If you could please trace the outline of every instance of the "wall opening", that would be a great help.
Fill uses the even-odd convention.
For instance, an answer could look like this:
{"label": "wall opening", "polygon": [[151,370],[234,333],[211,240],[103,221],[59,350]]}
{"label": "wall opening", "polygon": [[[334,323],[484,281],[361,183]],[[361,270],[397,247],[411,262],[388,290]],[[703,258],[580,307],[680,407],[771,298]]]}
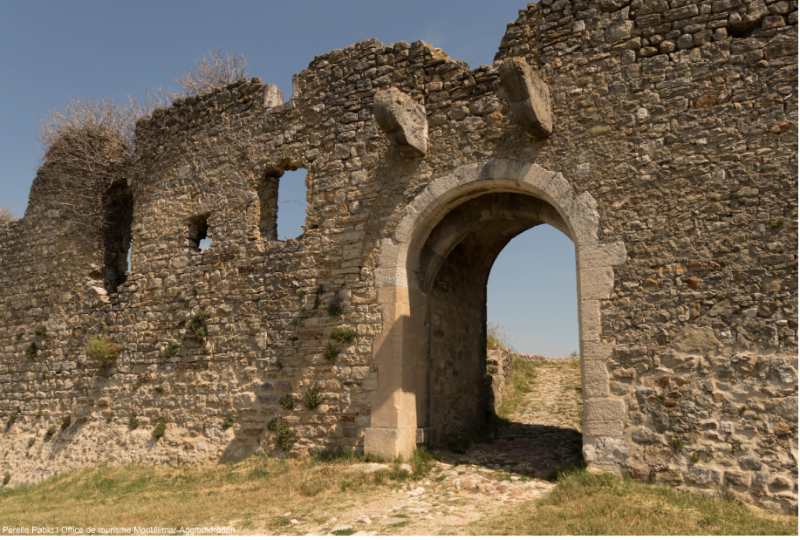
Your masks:
{"label": "wall opening", "polygon": [[106,216],[103,234],[103,275],[104,287],[109,294],[116,292],[119,286],[127,280],[130,260],[129,256],[131,245],[131,232],[133,216],[133,198],[131,188],[125,183],[112,185],[107,193],[106,202]]}
{"label": "wall opening", "polygon": [[553,358],[577,354],[579,350],[579,339],[575,250],[573,242],[562,232],[551,226],[545,225],[531,228],[512,239],[499,255],[491,270],[487,288],[487,320],[489,324],[495,324],[519,353],[533,354]]}
{"label": "wall opening", "polygon": [[[495,433],[498,438],[508,440],[482,449],[476,459],[498,464],[512,463],[509,467],[517,472],[546,476],[556,469],[581,459],[580,361],[578,357],[577,306],[574,249],[572,241],[559,231],[545,224],[539,216],[550,211],[550,205],[535,197],[513,193],[493,193],[474,198],[450,211],[433,230],[423,248],[419,273],[421,287],[427,297],[429,365],[427,387],[423,400],[418,398],[418,427],[433,434],[430,442],[440,447],[465,450],[461,442],[499,414],[505,422]],[[517,366],[517,375],[531,391],[514,407],[503,409],[496,400],[506,386],[509,393],[513,382],[504,379],[518,361],[508,352],[499,349],[487,350],[488,282],[493,271],[503,273],[510,264],[516,271],[505,277],[514,279],[503,284],[507,299],[506,306],[513,306],[523,320],[516,341],[524,341],[528,333],[537,335],[536,318],[530,315],[538,311],[545,319],[556,309],[553,303],[569,303],[571,339],[564,345],[542,331],[529,345],[532,353],[572,348],[556,362],[535,362]],[[572,274],[560,290],[570,289],[563,297],[547,298],[546,285],[537,283],[537,273],[530,266],[532,259],[553,265],[555,254],[529,240],[549,236],[551,232],[564,238],[573,255],[560,262],[560,273]],[[534,253],[521,253],[515,245],[505,257],[499,257],[516,238],[521,247],[538,248]],[[514,448],[515,457],[509,454],[509,447]],[[541,228],[552,230],[536,234]]]}
{"label": "wall opening", "polygon": [[261,238],[269,241],[284,240],[300,237],[304,232],[307,205],[306,196],[306,182],[307,170],[294,165],[286,165],[282,172],[279,168],[270,170],[258,186],[258,193],[260,206],[259,229]]}
{"label": "wall opening", "polygon": [[209,218],[209,214],[203,214],[190,218],[187,222],[187,244],[189,248],[197,252],[202,252],[210,246],[212,238],[208,223]]}
{"label": "wall opening", "polygon": [[[603,341],[601,303],[610,299],[614,284],[614,267],[625,263],[627,256],[624,242],[598,243],[599,216],[595,199],[587,192],[577,194],[563,176],[530,163],[498,158],[459,168],[444,177],[434,180],[411,202],[390,237],[382,240],[374,279],[384,319],[381,334],[373,345],[373,360],[378,370],[378,385],[371,397],[370,427],[365,430],[364,451],[390,457],[409,455],[418,444],[436,443],[444,433],[470,430],[485,423],[487,388],[463,380],[462,372],[475,381],[486,371],[486,282],[499,253],[514,237],[531,228],[547,223],[565,234],[574,242],[580,348],[578,358],[569,362],[580,367],[580,383],[576,382],[585,408],[573,459],[580,459],[579,447],[590,469],[620,472],[625,457],[622,452],[609,453],[603,444],[624,445],[625,401],[610,394],[607,362],[613,347]],[[456,387],[469,388],[478,407],[461,397]],[[464,414],[453,412],[463,404]]]}
{"label": "wall opening", "polygon": [[304,232],[307,210],[307,203],[306,196],[307,192],[306,183],[307,169],[299,168],[295,170],[288,169],[281,178],[278,188],[277,227],[277,238],[283,240],[300,237]]}

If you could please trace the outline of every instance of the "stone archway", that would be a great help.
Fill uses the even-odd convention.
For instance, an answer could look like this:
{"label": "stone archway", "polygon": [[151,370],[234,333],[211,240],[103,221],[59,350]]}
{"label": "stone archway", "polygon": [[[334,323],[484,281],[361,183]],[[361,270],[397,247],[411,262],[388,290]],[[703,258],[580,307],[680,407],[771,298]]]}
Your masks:
{"label": "stone archway", "polygon": [[609,297],[613,287],[613,266],[625,263],[626,253],[623,243],[600,244],[597,235],[599,217],[594,200],[587,191],[577,196],[562,175],[548,171],[534,164],[510,160],[497,159],[458,168],[447,176],[434,180],[409,205],[393,236],[382,241],[376,275],[376,286],[383,319],[383,334],[374,341],[373,360],[378,369],[378,389],[373,393],[371,424],[365,435],[365,451],[389,457],[409,454],[416,446],[418,428],[425,427],[423,416],[431,410],[425,400],[430,395],[428,369],[430,351],[426,325],[429,315],[432,282],[454,247],[478,229],[469,227],[470,217],[481,211],[489,216],[499,208],[496,194],[513,194],[524,196],[506,210],[509,225],[504,235],[495,235],[497,246],[484,245],[481,252],[489,268],[499,252],[514,235],[538,223],[547,223],[567,234],[575,243],[577,272],[582,389],[584,399],[583,448],[585,458],[590,467],[616,471],[628,455],[624,434],[625,402],[609,395],[606,361],[611,356],[611,347],[601,341],[600,302]]}

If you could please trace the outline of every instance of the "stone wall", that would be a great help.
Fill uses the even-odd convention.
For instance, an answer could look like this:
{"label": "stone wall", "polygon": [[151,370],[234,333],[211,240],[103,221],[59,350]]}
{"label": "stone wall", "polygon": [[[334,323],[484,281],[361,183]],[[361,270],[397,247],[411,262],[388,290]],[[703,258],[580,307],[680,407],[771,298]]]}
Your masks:
{"label": "stone wall", "polygon": [[573,356],[551,357],[553,358],[540,355],[520,353],[516,353],[517,357],[522,360],[532,362],[559,363],[570,363],[575,361],[579,359],[579,357]]}
{"label": "stone wall", "polygon": [[[78,466],[130,460],[194,464],[239,458],[255,451],[281,452],[270,419],[288,422],[296,438],[292,455],[333,446],[382,448],[400,454],[435,415],[453,419],[454,409],[432,414],[433,387],[449,376],[452,387],[474,388],[473,409],[484,399],[482,380],[456,379],[485,365],[485,280],[498,252],[519,232],[542,223],[556,226],[576,242],[585,422],[584,454],[590,468],[619,470],[699,491],[721,488],[772,510],[797,510],[797,1],[541,0],[510,22],[494,64],[473,69],[422,42],[388,44],[368,40],[317,57],[295,77],[290,101],[259,79],[246,80],[158,111],[137,125],[137,153],[148,171],[129,179],[134,215],[130,226],[131,266],[115,293],[96,257],[53,203],[45,176],[37,177],[25,217],[0,231],[0,411],[7,426],[0,436],[0,470],[14,486]],[[275,238],[276,186],[285,170],[305,167],[308,207],[303,236],[282,243]],[[101,369],[85,352],[90,336],[104,337],[121,351],[114,365]],[[461,296],[435,294],[436,282],[452,279],[465,265],[476,270],[474,287]],[[463,317],[465,325],[436,336],[430,306]],[[206,340],[190,338],[191,318],[206,312]],[[310,411],[302,398],[316,384],[324,404]],[[357,338],[344,344],[329,337],[334,328],[352,328]],[[160,418],[168,427],[159,441],[150,435]],[[196,247],[203,233],[214,240],[204,252]],[[452,344],[434,355],[435,339]],[[471,364],[446,367],[450,358]],[[294,396],[293,411],[280,406]]]}
{"label": "stone wall", "polygon": [[513,360],[515,356],[519,357],[519,353],[512,353],[510,349],[502,348],[487,350],[487,356],[486,360],[487,368],[487,377],[486,381],[487,391],[490,389],[488,410],[497,415],[507,394],[513,373]]}

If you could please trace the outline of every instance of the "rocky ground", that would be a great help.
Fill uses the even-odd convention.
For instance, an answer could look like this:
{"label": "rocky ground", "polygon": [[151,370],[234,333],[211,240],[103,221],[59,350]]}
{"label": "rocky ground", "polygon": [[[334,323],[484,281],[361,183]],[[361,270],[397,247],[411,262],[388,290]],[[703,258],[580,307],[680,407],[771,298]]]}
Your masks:
{"label": "rocky ground", "polygon": [[[580,460],[582,415],[579,368],[570,364],[538,364],[534,391],[526,395],[520,408],[510,416],[511,423],[499,431],[493,442],[474,445],[464,454],[438,449],[433,450],[439,461],[427,477],[371,499],[365,504],[321,523],[286,514],[286,525],[279,530],[269,532],[280,534],[430,535],[442,532],[458,534],[458,527],[486,517],[507,506],[543,496],[552,490],[555,471]],[[389,466],[380,464],[360,464],[353,467],[368,471]]]}

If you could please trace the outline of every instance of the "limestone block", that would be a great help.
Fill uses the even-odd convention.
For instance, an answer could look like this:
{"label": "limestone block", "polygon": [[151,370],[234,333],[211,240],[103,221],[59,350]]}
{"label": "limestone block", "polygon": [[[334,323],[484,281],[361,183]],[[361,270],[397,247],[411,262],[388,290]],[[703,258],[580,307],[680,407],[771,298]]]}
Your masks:
{"label": "limestone block", "polygon": [[550,93],[548,86],[530,66],[522,58],[511,58],[503,63],[500,67],[500,75],[503,86],[508,96],[513,120],[518,124],[528,133],[535,136],[545,138],[550,136],[553,131],[553,123]]}
{"label": "limestone block", "polygon": [[722,479],[722,474],[715,470],[707,468],[694,466],[690,468],[687,474],[685,474],[685,479],[697,484],[704,486],[715,486],[720,484]]}
{"label": "limestone block", "polygon": [[630,38],[634,26],[634,22],[630,20],[615,22],[606,27],[606,43],[613,43]]}
{"label": "limestone block", "polygon": [[599,301],[581,301],[579,314],[580,340],[584,342],[598,341],[601,331],[601,324],[600,305]]}
{"label": "limestone block", "polygon": [[420,157],[425,155],[427,151],[428,127],[425,107],[415,101],[409,96],[395,88],[391,88],[388,90],[379,92],[374,96],[373,110],[377,124],[384,131],[391,142],[407,155],[414,157]]}
{"label": "limestone block", "polygon": [[623,241],[607,244],[586,245],[578,247],[577,254],[578,264],[581,269],[585,269],[606,266],[617,266],[625,263],[627,256],[627,252]]}
{"label": "limestone block", "polygon": [[692,327],[685,328],[672,342],[673,347],[678,350],[684,352],[694,352],[699,351],[703,353],[715,350],[720,344],[716,337],[712,328],[706,327]]}
{"label": "limestone block", "polygon": [[282,93],[276,85],[270,84],[266,84],[264,88],[264,97],[263,106],[266,108],[270,108],[279,106],[283,105],[284,101]]}
{"label": "limestone block", "polygon": [[583,363],[604,362],[608,361],[611,357],[614,349],[610,345],[598,342],[588,342],[582,343],[581,356]]}
{"label": "limestone block", "polygon": [[402,429],[394,428],[366,428],[364,434],[364,450],[365,454],[369,454],[376,455],[392,459],[399,456],[404,457],[410,457],[416,445],[417,428]]}
{"label": "limestone block", "polygon": [[582,394],[584,398],[597,397],[607,397],[609,393],[608,372],[604,363],[598,362],[583,362],[582,367]]}
{"label": "limestone block", "polygon": [[628,444],[625,440],[608,437],[599,437],[585,442],[583,448],[584,458],[588,465],[594,466],[603,465],[616,465],[624,462],[630,454],[630,448]]}
{"label": "limestone block", "polygon": [[240,409],[245,408],[251,408],[255,403],[257,399],[254,393],[249,392],[237,394],[233,399],[233,406]]}
{"label": "limestone block", "polygon": [[625,404],[621,399],[609,398],[591,398],[586,400],[584,407],[584,436],[611,437],[621,437],[623,433],[623,420],[625,413]]}
{"label": "limestone block", "polygon": [[579,275],[580,279],[580,300],[599,300],[608,298],[613,288],[614,278],[614,274],[611,267],[594,267],[596,268],[584,269],[582,268]]}
{"label": "limestone block", "polygon": [[635,427],[631,434],[632,441],[642,444],[651,444],[663,442],[663,437],[657,433],[645,427]]}

